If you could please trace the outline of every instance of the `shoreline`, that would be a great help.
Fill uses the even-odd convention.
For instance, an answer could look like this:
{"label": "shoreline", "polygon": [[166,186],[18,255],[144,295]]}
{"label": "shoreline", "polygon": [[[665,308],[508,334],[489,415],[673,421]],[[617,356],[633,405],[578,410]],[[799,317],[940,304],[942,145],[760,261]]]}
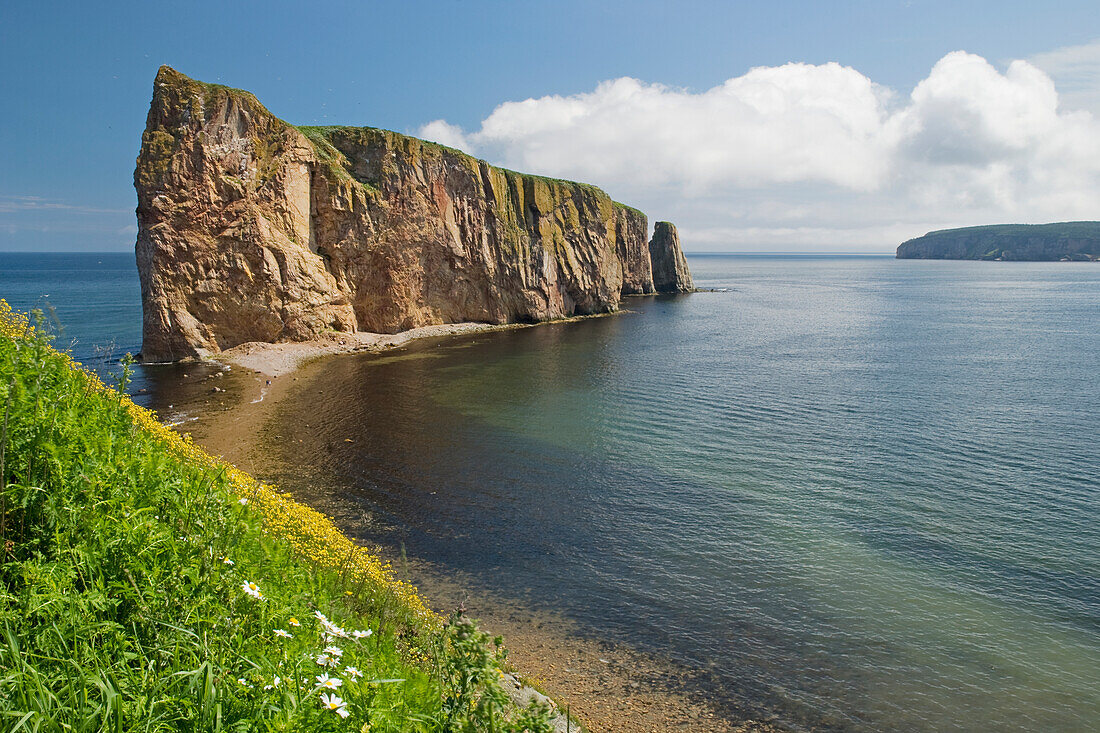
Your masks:
{"label": "shoreline", "polygon": [[413,341],[527,327],[528,324],[499,324],[467,323],[431,325],[391,334],[364,332],[351,333],[335,332],[325,338],[302,342],[269,343],[265,342],[245,342],[208,358],[225,362],[274,377],[284,376],[299,370],[305,363],[321,357],[342,354],[362,354],[379,353],[399,348]]}
{"label": "shoreline", "polygon": [[[414,559],[405,559],[396,547],[371,548],[404,570],[433,609],[445,613],[461,605],[493,635],[504,635],[510,662],[518,677],[557,701],[593,733],[617,731],[636,733],[665,730],[762,732],[780,729],[711,704],[702,690],[705,673],[622,645],[586,636],[569,621],[551,612],[534,611],[520,600],[498,597],[448,570]],[[279,440],[278,405],[289,398],[300,399],[319,388],[315,380],[329,356],[399,350],[413,340],[456,337],[488,331],[528,327],[535,324],[458,324],[428,327],[390,336],[369,334],[357,339],[335,333],[332,339],[298,344],[243,344],[218,355],[215,361],[232,364],[233,375],[221,389],[195,391],[199,404],[189,404],[193,417],[176,429],[186,428],[204,448],[264,480],[280,472],[269,441]],[[356,522],[334,496],[324,497],[325,490],[302,484],[292,485],[276,480],[280,488],[331,517],[349,535]],[[208,385],[214,374],[196,380]]]}
{"label": "shoreline", "polygon": [[628,309],[619,309],[611,312],[574,316],[531,323],[517,323],[495,324],[480,322],[464,322],[423,326],[391,334],[371,332],[331,332],[323,337],[307,341],[285,342],[245,342],[215,354],[173,362],[144,362],[151,367],[179,364],[226,363],[275,377],[291,374],[310,361],[325,356],[353,354],[375,354],[400,348],[414,341],[452,337],[495,331],[517,330],[551,324],[571,323],[591,319],[618,316],[635,313]]}

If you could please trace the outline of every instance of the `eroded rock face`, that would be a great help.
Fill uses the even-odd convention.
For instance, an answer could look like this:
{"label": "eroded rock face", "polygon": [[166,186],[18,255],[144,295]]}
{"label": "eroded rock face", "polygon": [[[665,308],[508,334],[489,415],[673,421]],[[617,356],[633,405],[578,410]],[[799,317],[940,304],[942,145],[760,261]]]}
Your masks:
{"label": "eroded rock face", "polygon": [[[346,127],[296,128],[273,116],[249,93],[194,81],[167,67],[160,68],[134,177],[138,198],[137,256],[144,310],[142,357],[148,361],[169,361],[216,352],[247,341],[309,340],[324,332],[364,330],[390,333],[426,325],[467,321],[526,322],[615,310],[622,295],[655,291],[646,216],[616,202],[596,187],[502,170],[455,150],[385,130]],[[677,241],[660,246],[663,257],[683,258]]]}
{"label": "eroded rock face", "polygon": [[619,258],[623,265],[622,295],[651,294],[655,292],[652,264],[647,241],[648,229],[647,217],[641,211],[621,205],[616,212],[616,240]]}
{"label": "eroded rock face", "polygon": [[694,290],[693,280],[680,244],[678,233],[675,226],[669,222],[656,222],[654,230],[654,235],[649,245],[654,285],[657,292],[665,293],[688,292]]}

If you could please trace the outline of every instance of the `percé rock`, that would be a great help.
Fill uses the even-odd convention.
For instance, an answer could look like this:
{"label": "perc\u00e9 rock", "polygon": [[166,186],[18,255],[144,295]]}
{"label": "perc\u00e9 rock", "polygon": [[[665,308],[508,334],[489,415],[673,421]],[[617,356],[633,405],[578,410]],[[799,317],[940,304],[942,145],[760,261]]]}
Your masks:
{"label": "perc\u00e9 rock", "polygon": [[1100,221],[1080,221],[1034,225],[997,225],[938,230],[904,242],[897,249],[897,258],[910,259],[955,259],[1021,261],[1100,261]]}
{"label": "perc\u00e9 rock", "polygon": [[[214,353],[244,342],[307,340],[326,332],[370,331],[391,333],[426,325],[472,321],[496,323],[529,322],[616,310],[623,295],[690,290],[690,279],[677,241],[659,233],[647,247],[648,222],[644,214],[616,202],[595,186],[511,172],[443,146],[377,128],[294,127],[273,116],[250,93],[196,81],[164,66],[158,72],[134,178],[138,196],[136,252],[143,300],[143,360],[168,361]],[[668,278],[666,261],[677,262],[678,277]]]}
{"label": "perc\u00e9 rock", "polygon": [[656,222],[653,237],[649,245],[649,252],[652,265],[653,280],[655,288],[658,292],[689,292],[694,290],[693,280],[681,248],[677,228],[671,222]]}

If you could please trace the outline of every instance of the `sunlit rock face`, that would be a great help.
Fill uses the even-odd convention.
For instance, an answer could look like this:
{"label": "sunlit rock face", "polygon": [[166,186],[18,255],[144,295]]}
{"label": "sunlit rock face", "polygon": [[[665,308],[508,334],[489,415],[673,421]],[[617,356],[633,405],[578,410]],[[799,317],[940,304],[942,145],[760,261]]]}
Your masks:
{"label": "sunlit rock face", "polygon": [[655,290],[664,293],[689,292],[694,289],[693,279],[680,245],[679,235],[675,226],[669,222],[656,222],[653,239],[648,243]]}
{"label": "sunlit rock face", "polygon": [[[390,333],[426,325],[472,321],[495,323],[529,322],[616,310],[623,295],[691,289],[678,238],[659,234],[647,245],[648,223],[644,214],[614,201],[598,187],[499,169],[459,151],[389,131],[352,127],[296,128],[271,115],[250,93],[195,81],[167,67],[159,69],[135,174],[138,203],[137,257],[144,309],[142,357],[147,361],[170,361],[217,352],[244,342],[309,340],[327,332],[373,331]],[[668,258],[674,262],[672,280],[664,276]],[[664,286],[656,281],[658,251]]]}

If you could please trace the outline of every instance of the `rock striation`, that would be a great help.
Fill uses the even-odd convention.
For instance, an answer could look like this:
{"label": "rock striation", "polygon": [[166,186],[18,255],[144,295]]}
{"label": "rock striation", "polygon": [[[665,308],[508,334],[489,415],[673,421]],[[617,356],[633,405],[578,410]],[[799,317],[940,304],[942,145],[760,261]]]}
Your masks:
{"label": "rock striation", "polygon": [[694,290],[693,280],[681,247],[676,227],[671,222],[656,222],[653,237],[649,245],[649,252],[652,268],[654,287],[659,292],[689,292]]}
{"label": "rock striation", "polygon": [[906,241],[898,247],[896,257],[902,259],[951,259],[1025,261],[1100,261],[1100,222],[1081,221],[1033,225],[992,225],[933,231],[920,237]]}
{"label": "rock striation", "polygon": [[508,171],[450,148],[382,129],[345,127],[295,127],[273,116],[251,93],[193,80],[166,66],[157,75],[134,177],[138,200],[136,253],[143,301],[143,360],[168,361],[210,354],[247,342],[307,341],[326,333],[364,331],[392,333],[428,325],[473,321],[493,323],[530,322],[616,310],[623,295],[690,291],[692,282],[673,227],[661,224],[649,243],[646,215],[616,202],[595,186]]}

